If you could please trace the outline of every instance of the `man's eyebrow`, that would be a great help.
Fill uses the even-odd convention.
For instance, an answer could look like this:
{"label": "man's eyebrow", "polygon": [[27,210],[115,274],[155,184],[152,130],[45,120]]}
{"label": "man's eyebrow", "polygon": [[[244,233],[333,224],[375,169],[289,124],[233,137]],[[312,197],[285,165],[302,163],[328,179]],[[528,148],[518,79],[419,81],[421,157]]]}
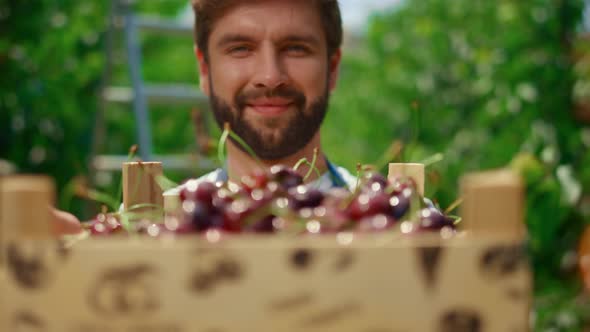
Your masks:
{"label": "man's eyebrow", "polygon": [[[278,41],[282,43],[291,42],[301,42],[316,46],[322,44],[319,38],[312,34],[291,34],[281,37]],[[229,44],[247,42],[254,42],[254,38],[243,34],[236,33],[229,34],[223,35],[217,43],[217,47],[223,47]]]}
{"label": "man's eyebrow", "polygon": [[234,33],[236,34],[229,34],[223,35],[217,44],[218,47],[222,47],[226,45],[234,43],[247,42],[252,42],[253,38],[247,36],[242,34]]}
{"label": "man's eyebrow", "polygon": [[281,38],[281,42],[301,42],[309,44],[316,46],[322,43],[320,41],[315,35],[310,34],[298,35],[300,34],[292,34]]}

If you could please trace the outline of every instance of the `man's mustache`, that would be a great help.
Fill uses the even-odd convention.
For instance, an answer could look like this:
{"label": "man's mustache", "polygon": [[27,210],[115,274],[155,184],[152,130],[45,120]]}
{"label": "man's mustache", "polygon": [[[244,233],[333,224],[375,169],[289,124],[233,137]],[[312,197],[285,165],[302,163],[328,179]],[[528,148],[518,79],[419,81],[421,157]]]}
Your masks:
{"label": "man's mustache", "polygon": [[261,98],[268,98],[279,97],[285,99],[293,100],[293,104],[299,108],[305,106],[306,98],[304,94],[296,89],[291,87],[280,87],[275,89],[269,89],[263,88],[240,92],[235,99],[235,103],[238,109],[241,110],[254,100]]}

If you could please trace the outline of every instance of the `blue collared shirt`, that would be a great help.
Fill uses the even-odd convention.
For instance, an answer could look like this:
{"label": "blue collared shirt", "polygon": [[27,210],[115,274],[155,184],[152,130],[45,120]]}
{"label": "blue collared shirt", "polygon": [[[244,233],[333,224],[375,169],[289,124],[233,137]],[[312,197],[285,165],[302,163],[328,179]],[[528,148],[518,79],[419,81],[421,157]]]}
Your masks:
{"label": "blue collared shirt", "polygon": [[[354,191],[357,179],[349,171],[342,167],[336,166],[329,162],[327,162],[328,171],[326,172],[314,181],[307,184],[307,186],[312,187],[324,192],[337,187],[345,188],[351,191]],[[217,182],[221,181],[225,183],[228,179],[227,171],[223,168],[219,168],[198,178],[197,181]],[[174,195],[179,194],[184,187],[184,184],[165,192],[166,195]]]}

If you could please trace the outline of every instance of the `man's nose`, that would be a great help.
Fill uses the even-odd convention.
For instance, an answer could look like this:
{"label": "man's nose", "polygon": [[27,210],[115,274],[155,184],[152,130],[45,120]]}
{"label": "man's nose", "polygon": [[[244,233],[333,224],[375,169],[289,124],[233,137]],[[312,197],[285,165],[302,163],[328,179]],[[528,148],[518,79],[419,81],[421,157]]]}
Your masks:
{"label": "man's nose", "polygon": [[273,90],[283,85],[287,84],[288,78],[281,60],[279,52],[278,52],[271,47],[267,47],[261,52],[258,61],[256,73],[253,82],[255,87]]}

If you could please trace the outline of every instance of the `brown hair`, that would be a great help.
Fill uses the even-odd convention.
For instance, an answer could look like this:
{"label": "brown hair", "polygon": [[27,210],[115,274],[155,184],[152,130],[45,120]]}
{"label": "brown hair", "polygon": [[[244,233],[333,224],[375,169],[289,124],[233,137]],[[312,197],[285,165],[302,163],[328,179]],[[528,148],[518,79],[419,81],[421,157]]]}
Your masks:
{"label": "brown hair", "polygon": [[[195,15],[195,23],[194,28],[195,40],[198,48],[204,53],[206,58],[208,58],[208,42],[211,31],[216,19],[228,8],[233,4],[240,0],[192,0],[192,4]],[[312,0],[317,6],[321,16],[327,42],[328,56],[333,55],[341,46],[343,36],[341,15],[338,0]]]}

